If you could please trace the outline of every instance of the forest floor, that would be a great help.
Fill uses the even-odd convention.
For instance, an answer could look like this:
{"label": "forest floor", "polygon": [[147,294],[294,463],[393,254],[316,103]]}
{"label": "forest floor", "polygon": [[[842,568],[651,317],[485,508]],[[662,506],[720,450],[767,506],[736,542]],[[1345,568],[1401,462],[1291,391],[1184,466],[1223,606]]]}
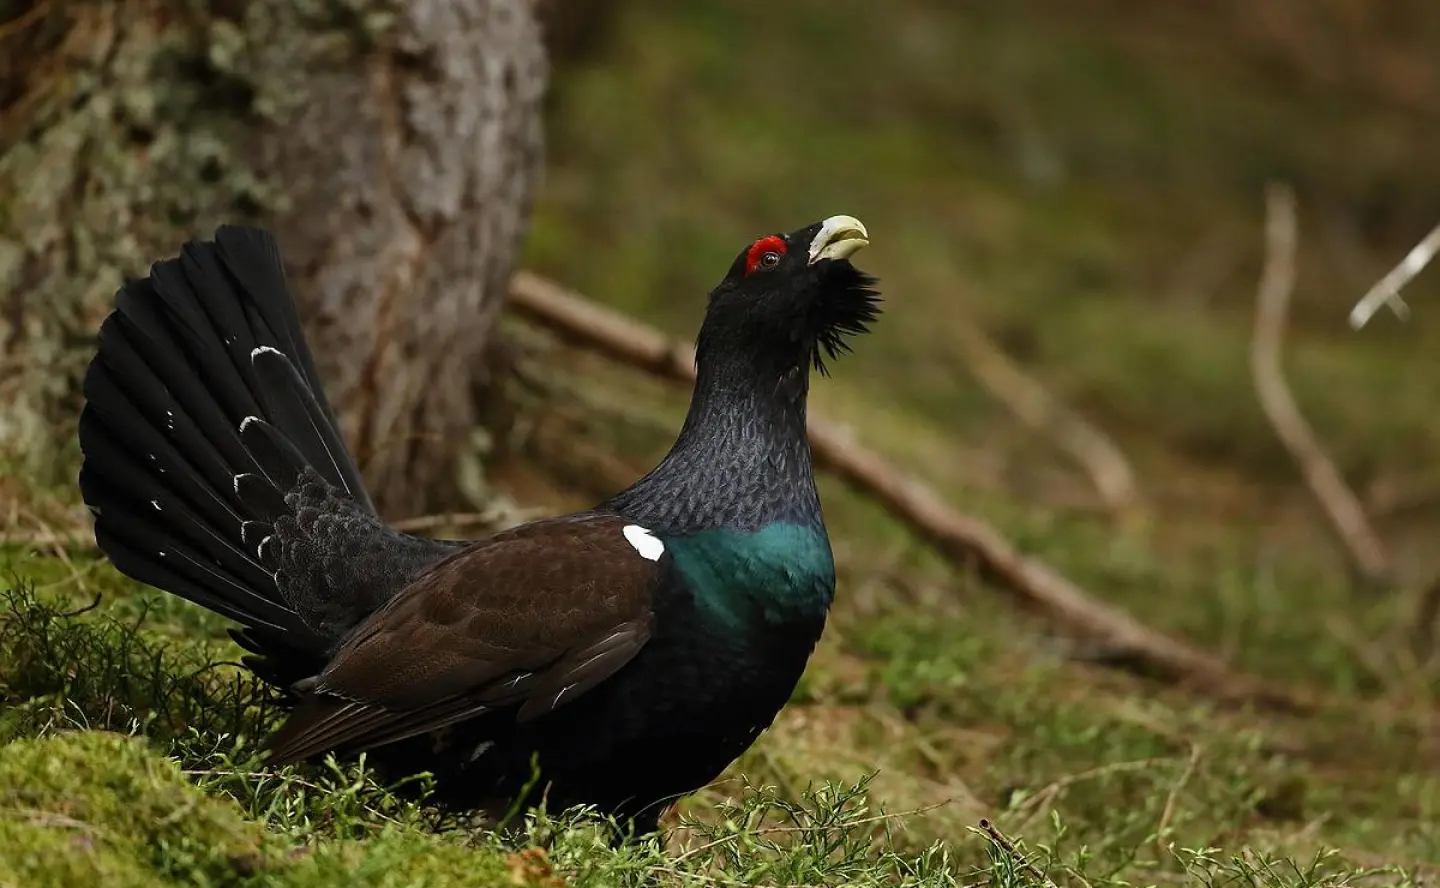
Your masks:
{"label": "forest floor", "polygon": [[[1409,91],[1433,31],[1365,40],[1367,21],[1344,31],[1358,71],[1333,72],[1280,37],[1314,32],[1301,2],[1257,33],[1238,12],[1115,14],[1108,2],[825,4],[626,2],[594,56],[558,73],[551,111],[551,170],[538,209],[526,264],[687,339],[704,308],[702,295],[753,236],[845,211],[867,222],[873,243],[856,261],[881,276],[888,314],[814,390],[813,407],[1104,600],[1270,681],[1325,696],[1318,710],[1298,714],[1228,703],[1086,661],[1084,644],[1016,609],[1000,591],[951,566],[856,491],[827,476],[821,486],[842,580],[832,624],[789,708],[720,783],[683,802],[662,839],[611,848],[582,817],[537,818],[506,838],[444,824],[351,764],[261,772],[255,747],[276,716],[236,667],[223,620],[125,580],[83,548],[8,543],[0,558],[0,886],[821,885],[1377,885],[1429,883],[1440,877],[1440,675],[1434,655],[1411,644],[1416,593],[1440,571],[1440,434],[1432,420],[1440,289],[1433,274],[1410,290],[1416,317],[1353,333],[1343,326],[1347,307],[1434,222],[1440,177],[1424,160],[1440,129]],[[583,505],[646,466],[684,414],[684,392],[512,327],[546,393],[526,392],[491,481],[509,499],[540,512]],[[1262,190],[1271,177],[1293,181],[1300,196],[1301,272],[1285,364],[1299,401],[1375,519],[1397,568],[1398,592],[1359,590],[1254,399],[1246,357],[1262,244]],[[975,327],[1113,439],[1134,468],[1145,501],[1140,519],[1117,521],[1099,507],[1083,474],[982,390],[956,342]],[[0,482],[5,534],[84,527],[73,490],[33,489],[12,476]]]}

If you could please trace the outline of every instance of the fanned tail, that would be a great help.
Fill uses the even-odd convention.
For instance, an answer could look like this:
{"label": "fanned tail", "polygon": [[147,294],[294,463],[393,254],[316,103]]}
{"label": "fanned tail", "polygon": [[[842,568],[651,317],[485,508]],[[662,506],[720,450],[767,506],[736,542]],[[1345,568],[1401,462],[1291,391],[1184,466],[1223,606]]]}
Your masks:
{"label": "fanned tail", "polygon": [[86,372],[79,435],[84,460],[79,480],[83,498],[94,514],[96,541],[122,573],[201,605],[242,625],[235,638],[255,655],[246,661],[266,680],[285,685],[316,671],[337,639],[422,568],[450,551],[449,547],[396,533],[379,520],[326,399],[270,234],[262,230],[225,226],[211,240],[186,243],[179,257],[154,264],[148,277],[128,282],[117,292],[116,309],[101,325],[98,353]]}

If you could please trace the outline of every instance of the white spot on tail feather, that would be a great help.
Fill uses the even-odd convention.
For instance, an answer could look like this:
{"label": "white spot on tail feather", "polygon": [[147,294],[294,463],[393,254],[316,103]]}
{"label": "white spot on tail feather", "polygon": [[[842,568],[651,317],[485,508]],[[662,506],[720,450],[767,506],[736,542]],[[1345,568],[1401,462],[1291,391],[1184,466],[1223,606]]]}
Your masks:
{"label": "white spot on tail feather", "polygon": [[260,346],[253,349],[251,353],[252,360],[258,355],[262,353],[273,353],[278,354],[284,357],[284,353],[270,346]]}
{"label": "white spot on tail feather", "polygon": [[469,761],[473,763],[494,746],[494,741],[487,740],[478,744],[469,756]]}
{"label": "white spot on tail feather", "polygon": [[251,415],[244,418],[239,426],[239,430],[243,433],[251,422],[260,421],[260,417]]}
{"label": "white spot on tail feather", "polygon": [[558,708],[563,697],[570,691],[577,686],[578,683],[574,683],[567,685],[554,697],[550,706],[551,711]]}
{"label": "white spot on tail feather", "polygon": [[152,506],[157,512],[163,510],[158,500],[153,499],[149,501]]}
{"label": "white spot on tail feather", "polygon": [[665,551],[664,543],[652,535],[650,530],[639,525],[632,524],[624,527],[622,532],[627,540],[643,558],[653,561],[658,561]]}
{"label": "white spot on tail feather", "polygon": [[532,676],[534,673],[526,672],[521,672],[513,676],[500,686],[499,690],[509,690],[519,685],[520,682]]}

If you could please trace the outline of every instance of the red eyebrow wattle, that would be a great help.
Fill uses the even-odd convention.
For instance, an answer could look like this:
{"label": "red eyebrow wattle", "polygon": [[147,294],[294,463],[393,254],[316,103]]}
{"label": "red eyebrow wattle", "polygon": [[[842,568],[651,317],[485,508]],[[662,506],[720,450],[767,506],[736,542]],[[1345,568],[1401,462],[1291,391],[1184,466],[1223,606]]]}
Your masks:
{"label": "red eyebrow wattle", "polygon": [[750,274],[755,270],[764,254],[768,252],[777,252],[783,256],[787,250],[786,242],[779,236],[771,235],[757,240],[747,251],[745,274]]}

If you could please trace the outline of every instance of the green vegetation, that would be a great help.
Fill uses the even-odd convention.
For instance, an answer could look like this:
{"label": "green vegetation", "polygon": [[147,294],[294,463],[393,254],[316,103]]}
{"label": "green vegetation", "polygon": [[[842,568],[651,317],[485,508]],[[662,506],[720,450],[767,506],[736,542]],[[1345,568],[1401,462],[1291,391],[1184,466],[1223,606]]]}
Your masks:
{"label": "green vegetation", "polygon": [[[0,886],[681,885],[1206,885],[1323,886],[1412,884],[1440,873],[1440,754],[1435,743],[1436,667],[1408,644],[1411,597],[1354,590],[1294,471],[1254,404],[1246,360],[1265,180],[1285,177],[1300,191],[1303,256],[1286,366],[1300,402],[1352,482],[1378,510],[1388,487],[1412,501],[1380,522],[1410,584],[1435,574],[1440,442],[1430,420],[1440,328],[1440,275],[1421,278],[1410,292],[1417,316],[1352,335],[1342,325],[1347,306],[1435,220],[1440,178],[1427,162],[1440,128],[1408,93],[1440,20],[1414,3],[1407,34],[1362,14],[1331,34],[1295,4],[1263,30],[1233,4],[1164,13],[1104,1],[806,3],[630,0],[584,67],[559,72],[551,115],[551,169],[529,245],[529,265],[687,337],[719,272],[751,237],[840,211],[863,218],[874,237],[860,264],[881,275],[890,313],[815,392],[817,408],[1101,597],[1272,680],[1321,689],[1339,702],[1307,717],[1233,707],[1077,660],[1074,647],[929,552],[871,505],[828,478],[823,490],[842,580],[832,624],[790,708],[719,784],[682,803],[664,839],[613,847],[583,812],[549,812],[500,836],[437,818],[420,787],[384,787],[359,762],[261,771],[256,744],[275,720],[270,700],[235,667],[223,620],[125,581],[86,554],[10,545],[0,555]],[[979,322],[1020,362],[1114,437],[1133,462],[1153,512],[1148,525],[1122,530],[1081,502],[1088,488],[1048,444],[1017,427],[968,374],[955,331]],[[533,405],[515,435],[524,446],[552,423],[640,468],[666,444],[685,398],[599,361],[555,350],[542,370],[563,394]],[[501,466],[495,483],[529,506],[557,509],[583,501],[537,444]],[[74,524],[75,492],[30,489],[12,479],[0,485],[0,508],[19,528]],[[1313,44],[1343,46],[1354,70],[1328,75]]]}

